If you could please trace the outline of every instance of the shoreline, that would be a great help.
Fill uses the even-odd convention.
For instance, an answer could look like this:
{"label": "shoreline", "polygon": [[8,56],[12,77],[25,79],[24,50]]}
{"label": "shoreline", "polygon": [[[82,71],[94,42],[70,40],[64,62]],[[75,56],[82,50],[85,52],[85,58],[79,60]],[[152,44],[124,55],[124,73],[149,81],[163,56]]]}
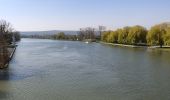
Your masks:
{"label": "shoreline", "polygon": [[[147,48],[147,49],[170,49],[170,46],[162,46],[162,48],[160,46],[147,46],[147,45],[143,45],[143,46],[142,45],[127,45],[127,44],[107,43],[107,42],[97,41],[95,43],[101,43],[101,44],[112,45],[112,46],[129,47],[129,48]],[[77,41],[77,40],[58,40],[58,41]],[[42,38],[26,38],[26,39],[42,39]],[[84,41],[80,41],[80,42],[87,42],[90,43],[89,41],[86,41],[84,40]],[[55,40],[55,39],[47,39],[47,40]],[[93,43],[91,42],[91,43]]]}
{"label": "shoreline", "polygon": [[9,64],[13,57],[16,50],[17,45],[13,46],[9,46],[8,49],[10,55],[8,60],[6,64],[5,63],[4,67],[0,68],[1,69],[3,69],[8,68]]}
{"label": "shoreline", "polygon": [[162,48],[159,46],[145,46],[133,45],[119,44],[114,43],[110,43],[102,42],[100,41],[99,43],[108,45],[117,46],[123,47],[136,48],[141,48],[154,49],[170,49],[170,46],[162,46]]}

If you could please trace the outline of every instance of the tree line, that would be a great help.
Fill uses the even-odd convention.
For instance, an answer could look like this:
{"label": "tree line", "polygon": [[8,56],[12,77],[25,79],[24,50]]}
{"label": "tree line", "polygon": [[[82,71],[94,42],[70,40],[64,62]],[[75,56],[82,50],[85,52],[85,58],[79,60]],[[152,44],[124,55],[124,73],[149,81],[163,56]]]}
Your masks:
{"label": "tree line", "polygon": [[114,31],[106,31],[102,33],[101,37],[101,41],[111,43],[125,44],[132,45],[140,45],[155,46],[159,45],[161,48],[163,45],[168,46],[170,45],[170,24],[168,23],[162,23],[164,24],[159,24],[152,27],[151,28],[150,30],[147,30],[145,27],[137,25],[136,26],[128,27],[121,28]]}
{"label": "tree line", "polygon": [[14,29],[10,23],[4,20],[0,20],[0,41],[5,43],[9,45],[9,44],[13,44],[12,43],[15,38],[15,42],[20,41],[20,37],[21,39],[20,34],[19,32],[14,30]]}
{"label": "tree line", "polygon": [[80,30],[76,32],[78,33],[73,35],[69,34],[65,34],[64,32],[57,33],[52,35],[47,34],[39,35],[41,34],[35,35],[22,35],[23,38],[32,38],[47,39],[61,40],[65,40],[78,41],[82,41],[89,40],[93,41],[100,40],[101,38],[101,37],[100,33],[101,35],[104,29],[105,31],[105,27],[103,26],[99,26],[99,29],[91,28],[93,27],[80,28]]}
{"label": "tree line", "polygon": [[65,40],[76,41],[77,39],[77,35],[72,35],[66,34],[63,32],[58,32],[60,33],[52,34],[47,34],[39,35],[41,34],[33,35],[23,35],[20,37],[25,38],[30,38],[43,39],[47,39],[60,40]]}
{"label": "tree line", "polygon": [[52,35],[38,35],[24,36],[22,37],[35,38],[43,38],[47,39],[64,40],[70,40],[75,41],[79,40],[80,41],[84,41],[89,40],[93,42],[96,41],[101,41],[111,43],[124,44],[129,45],[133,45],[152,46],[158,46],[158,44],[161,48],[164,44],[164,46],[170,46],[170,23],[163,23],[161,24],[155,25],[149,29],[149,30],[144,27],[139,25],[133,26],[129,26],[122,28],[120,28],[114,31],[110,30],[111,31],[106,31],[106,27],[102,26],[98,26],[100,27],[97,29],[91,27],[81,28],[80,31],[78,31],[76,35],[69,35],[62,32]]}
{"label": "tree line", "polygon": [[12,25],[8,22],[4,20],[0,20],[0,68],[4,68],[2,67],[8,62],[9,58],[9,54],[8,47],[13,43],[14,39],[16,43],[18,41],[20,40],[20,36],[19,32],[14,30],[12,27]]}

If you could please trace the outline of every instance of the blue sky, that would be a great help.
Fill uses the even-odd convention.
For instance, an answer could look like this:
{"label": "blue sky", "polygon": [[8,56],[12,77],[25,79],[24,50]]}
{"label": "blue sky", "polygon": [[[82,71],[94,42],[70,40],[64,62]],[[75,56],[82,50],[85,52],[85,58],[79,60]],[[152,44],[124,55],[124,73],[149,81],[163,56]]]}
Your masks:
{"label": "blue sky", "polygon": [[11,22],[15,29],[19,30],[20,31],[28,31],[51,30],[77,30],[82,27],[96,27],[99,25],[103,25],[108,27],[108,29],[114,29],[126,26],[138,25],[136,24],[142,25],[148,28],[153,25],[156,24],[163,22],[169,22],[170,20],[170,0],[0,0],[0,19],[4,19],[10,22]]}

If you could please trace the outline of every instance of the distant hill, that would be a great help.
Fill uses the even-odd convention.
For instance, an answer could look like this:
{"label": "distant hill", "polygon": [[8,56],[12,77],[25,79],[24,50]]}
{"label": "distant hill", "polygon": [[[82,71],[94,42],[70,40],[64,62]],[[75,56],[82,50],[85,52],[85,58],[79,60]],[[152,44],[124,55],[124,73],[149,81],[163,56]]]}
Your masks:
{"label": "distant hill", "polygon": [[53,30],[49,31],[30,31],[20,32],[22,36],[23,35],[51,35],[56,34],[60,32],[64,32],[66,34],[71,35],[75,35],[79,32],[77,31],[64,31],[56,30]]}

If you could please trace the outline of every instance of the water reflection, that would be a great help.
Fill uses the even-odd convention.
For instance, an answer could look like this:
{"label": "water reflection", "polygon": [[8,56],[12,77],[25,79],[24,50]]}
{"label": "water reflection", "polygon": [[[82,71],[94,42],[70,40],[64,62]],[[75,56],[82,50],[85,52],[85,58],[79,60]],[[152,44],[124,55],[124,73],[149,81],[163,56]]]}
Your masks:
{"label": "water reflection", "polygon": [[[15,80],[15,81],[19,80],[23,80],[23,79],[31,77],[35,75],[35,74],[39,74],[35,72],[38,70],[32,70],[30,71],[29,69],[25,69],[24,71],[20,69],[8,68],[6,69],[0,70],[0,81],[11,81]],[[9,67],[11,67],[10,65]],[[26,70],[28,71],[25,71]]]}
{"label": "water reflection", "polygon": [[10,75],[9,69],[3,69],[5,70],[0,70],[0,80],[10,80],[11,73]]}

